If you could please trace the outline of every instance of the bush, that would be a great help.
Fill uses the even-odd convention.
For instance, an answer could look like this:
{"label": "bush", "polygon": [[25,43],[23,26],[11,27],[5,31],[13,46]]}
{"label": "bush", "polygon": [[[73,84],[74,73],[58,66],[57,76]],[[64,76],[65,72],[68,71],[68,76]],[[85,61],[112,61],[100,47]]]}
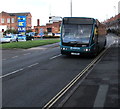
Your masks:
{"label": "bush", "polygon": [[12,33],[13,34],[18,34],[18,30],[15,30],[9,29],[7,30],[3,33],[4,35]]}
{"label": "bush", "polygon": [[60,38],[60,36],[43,36],[43,38]]}

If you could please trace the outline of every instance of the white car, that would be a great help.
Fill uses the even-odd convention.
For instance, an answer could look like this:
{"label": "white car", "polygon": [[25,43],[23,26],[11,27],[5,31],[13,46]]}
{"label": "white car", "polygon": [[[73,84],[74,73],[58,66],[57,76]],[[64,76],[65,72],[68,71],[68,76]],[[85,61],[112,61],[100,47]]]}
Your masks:
{"label": "white car", "polygon": [[16,42],[17,40],[18,39],[14,36],[6,36],[2,38],[0,38],[0,42],[2,43],[7,42]]}

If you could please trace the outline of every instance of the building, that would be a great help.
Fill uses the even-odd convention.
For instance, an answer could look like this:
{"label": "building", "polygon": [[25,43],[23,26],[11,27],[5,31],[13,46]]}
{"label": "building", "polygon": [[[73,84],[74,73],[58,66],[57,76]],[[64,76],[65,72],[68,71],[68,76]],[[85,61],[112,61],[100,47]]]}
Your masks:
{"label": "building", "polygon": [[58,16],[50,16],[49,19],[49,23],[57,22],[62,21],[62,17]]}
{"label": "building", "polygon": [[[32,16],[30,12],[16,13],[9,13],[2,11],[0,14],[0,26],[6,26],[8,30],[9,29],[11,29],[18,30],[23,29],[24,26],[24,30],[30,30],[32,26],[31,22],[32,20]],[[4,31],[3,28],[2,31]],[[24,21],[23,19],[24,17]]]}
{"label": "building", "polygon": [[110,18],[111,19],[107,19],[104,23],[106,24],[108,30],[109,29],[120,29],[120,12],[119,14],[115,16]]}
{"label": "building", "polygon": [[105,25],[106,23],[107,29],[114,30],[119,30],[120,32],[120,0],[118,3],[118,14],[113,17],[112,16],[109,20],[108,18],[105,22],[104,20]]}
{"label": "building", "polygon": [[[44,34],[45,32],[49,34],[55,33],[53,34],[58,33],[60,33],[60,28],[62,20],[62,19],[60,16],[59,18],[54,16],[55,17],[49,17],[49,23],[45,24],[47,25],[41,26],[40,25],[40,21],[38,18],[37,22],[37,26],[34,26],[34,32],[38,33],[39,34],[43,32]],[[56,18],[56,19],[55,20],[55,18]]]}

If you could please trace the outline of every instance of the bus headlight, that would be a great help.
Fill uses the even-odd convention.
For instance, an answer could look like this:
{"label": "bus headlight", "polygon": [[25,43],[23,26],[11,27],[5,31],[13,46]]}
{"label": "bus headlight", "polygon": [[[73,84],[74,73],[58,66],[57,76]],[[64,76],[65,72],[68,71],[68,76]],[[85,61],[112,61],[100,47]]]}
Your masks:
{"label": "bus headlight", "polygon": [[67,48],[62,48],[62,50],[67,50]]}
{"label": "bus headlight", "polygon": [[91,50],[89,49],[84,49],[84,51],[88,52],[89,51]]}

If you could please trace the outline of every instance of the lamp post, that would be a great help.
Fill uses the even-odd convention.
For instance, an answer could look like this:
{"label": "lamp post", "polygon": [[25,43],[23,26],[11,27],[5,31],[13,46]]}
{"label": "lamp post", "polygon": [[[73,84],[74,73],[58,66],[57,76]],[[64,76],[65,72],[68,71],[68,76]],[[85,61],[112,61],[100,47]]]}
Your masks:
{"label": "lamp post", "polygon": [[116,17],[116,6],[114,6],[115,15]]}
{"label": "lamp post", "polygon": [[70,2],[70,8],[71,18],[72,16],[72,0]]}

